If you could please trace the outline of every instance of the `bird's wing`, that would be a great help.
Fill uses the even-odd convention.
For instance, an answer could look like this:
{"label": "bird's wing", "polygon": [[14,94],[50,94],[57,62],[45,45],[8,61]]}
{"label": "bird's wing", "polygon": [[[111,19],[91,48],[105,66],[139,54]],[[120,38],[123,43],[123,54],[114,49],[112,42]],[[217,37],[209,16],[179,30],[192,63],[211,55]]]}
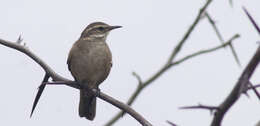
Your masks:
{"label": "bird's wing", "polygon": [[67,63],[69,71],[71,71],[71,66],[70,65],[72,57],[72,50],[76,47],[73,46],[70,51],[67,59]]}
{"label": "bird's wing", "polygon": [[[71,63],[73,59],[73,56],[75,59],[75,51],[72,50],[77,50],[78,47],[77,47],[75,42],[71,49],[68,56],[67,61],[68,68],[75,80],[76,80],[74,73],[72,72],[73,70],[71,69],[72,65],[71,67],[72,64]],[[73,54],[73,52],[74,52],[74,53]]]}

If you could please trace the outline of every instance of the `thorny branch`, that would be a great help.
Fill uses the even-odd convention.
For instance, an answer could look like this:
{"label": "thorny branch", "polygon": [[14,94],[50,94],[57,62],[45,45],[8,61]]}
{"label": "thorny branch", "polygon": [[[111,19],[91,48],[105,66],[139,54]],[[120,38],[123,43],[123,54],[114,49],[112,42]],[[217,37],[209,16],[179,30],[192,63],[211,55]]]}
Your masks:
{"label": "thorny branch", "polygon": [[[175,66],[185,61],[200,55],[205,54],[216,51],[217,50],[225,47],[226,46],[227,46],[233,42],[233,40],[237,39],[240,36],[237,34],[235,35],[228,41],[223,44],[209,49],[203,50],[201,50],[199,51],[186,56],[176,61],[169,64],[162,69],[156,74],[151,78],[148,80],[142,83],[140,83],[141,82],[143,81],[139,81],[139,86],[137,88],[132,96],[127,103],[129,105],[131,105],[141,91],[153,81],[157,78],[167,70],[174,66]],[[125,112],[121,112],[118,118],[122,116],[124,113]],[[139,78],[141,77],[138,74]]]}
{"label": "thorny branch", "polygon": [[[211,123],[211,126],[220,126],[223,119],[226,113],[235,103],[240,97],[243,92],[244,94],[247,90],[251,89],[255,92],[259,99],[260,96],[256,89],[259,85],[254,86],[250,81],[250,79],[260,61],[260,45],[252,58],[248,64],[239,78],[237,82],[232,90],[225,100],[218,106],[217,107],[216,111],[215,111],[213,119]],[[258,26],[251,16],[245,8],[243,8],[248,17],[252,23],[259,34],[260,34],[260,30]],[[188,108],[190,108],[190,109],[194,108],[198,108],[200,106],[193,106]]]}
{"label": "thorny branch", "polygon": [[[146,80],[145,81],[141,81],[141,77],[139,75],[135,74],[135,75],[137,78],[139,83],[137,88],[136,89],[130,97],[127,102],[128,105],[132,105],[133,103],[145,87],[149,86],[150,84],[173,66],[177,65],[187,60],[200,55],[212,52],[224,47],[229,46],[233,49],[232,45],[232,41],[240,36],[237,34],[233,36],[230,40],[225,43],[224,44],[224,40],[222,39],[223,44],[221,45],[210,49],[204,50],[199,51],[195,53],[193,53],[179,60],[175,61],[174,60],[177,55],[181,50],[184,44],[187,40],[194,29],[198,24],[202,16],[206,11],[207,7],[209,6],[212,1],[213,0],[207,0],[206,2],[200,10],[194,21],[182,38],[178,43],[171,54],[169,58],[163,67],[156,72],[156,73]],[[121,111],[118,113],[108,121],[105,125],[105,126],[109,126],[113,125],[116,121],[120,119],[124,113],[125,112]],[[237,62],[239,63],[239,61],[235,52],[232,50]]]}
{"label": "thorny branch", "polygon": [[[249,85],[249,80],[254,71],[258,64],[260,60],[260,45],[255,54],[243,72],[235,86],[231,92],[223,102],[218,106],[209,106],[201,105],[193,106],[181,107],[181,109],[204,109],[212,111],[216,112],[214,114],[213,122],[212,120],[211,126],[220,126],[225,114],[239,98],[241,94],[250,89],[254,89],[253,90],[259,86],[257,86]],[[258,94],[257,92],[256,94]]]}
{"label": "thorny branch", "polygon": [[[78,89],[80,88],[78,84],[73,81],[70,80],[63,77],[58,74],[53,70],[41,59],[32,52],[25,46],[20,44],[21,39],[20,36],[17,42],[17,43],[12,42],[3,40],[4,39],[0,39],[0,44],[12,48],[21,52],[27,55],[42,67],[46,73],[43,82],[46,82],[50,76],[55,83],[55,81],[59,82],[63,82],[64,85],[72,87]],[[100,98],[121,109],[129,114],[134,118],[141,124],[144,126],[151,126],[153,125],[149,122],[138,113],[129,106],[107,95],[94,89],[92,91]],[[46,83],[44,83],[38,88],[40,89],[44,88],[44,87]]]}
{"label": "thorny branch", "polygon": [[226,99],[220,104],[218,108],[219,108],[218,111],[215,112],[213,120],[211,124],[211,126],[220,126],[221,124],[221,122],[225,114],[239,98],[244,89],[246,89],[249,80],[254,71],[258,64],[260,60],[260,45],[255,54],[247,66],[244,70],[238,81],[233,89]]}

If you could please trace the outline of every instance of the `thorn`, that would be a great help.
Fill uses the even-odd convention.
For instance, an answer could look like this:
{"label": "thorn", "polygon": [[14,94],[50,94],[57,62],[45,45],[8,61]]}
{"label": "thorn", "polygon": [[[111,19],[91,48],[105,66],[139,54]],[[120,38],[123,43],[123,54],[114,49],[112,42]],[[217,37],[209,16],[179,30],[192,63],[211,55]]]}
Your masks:
{"label": "thorn", "polygon": [[168,120],[165,121],[172,126],[178,126],[172,122]]}
{"label": "thorn", "polygon": [[260,29],[253,18],[249,13],[245,7],[242,7],[244,11],[253,25],[257,31],[258,33],[259,35],[260,33]]}
{"label": "thorn", "polygon": [[46,73],[43,80],[41,84],[38,88],[38,91],[33,103],[33,105],[30,115],[30,119],[32,116],[34,111],[41,96],[46,85],[47,84],[42,84],[45,82],[47,82],[50,76]]}
{"label": "thorn", "polygon": [[141,78],[136,72],[132,72],[132,75],[136,77],[138,81],[139,86],[142,86],[143,83]]}
{"label": "thorn", "polygon": [[16,42],[19,44],[21,44],[21,43],[23,40],[20,34],[19,37]]}

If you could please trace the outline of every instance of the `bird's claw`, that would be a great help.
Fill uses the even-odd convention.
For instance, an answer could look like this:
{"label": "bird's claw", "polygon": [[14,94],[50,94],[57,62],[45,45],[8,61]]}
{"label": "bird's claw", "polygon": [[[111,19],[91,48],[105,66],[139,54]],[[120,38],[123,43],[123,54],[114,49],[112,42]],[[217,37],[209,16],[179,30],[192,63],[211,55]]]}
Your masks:
{"label": "bird's claw", "polygon": [[100,96],[100,94],[101,90],[98,88],[96,89],[94,89],[96,93],[95,94],[96,97]]}

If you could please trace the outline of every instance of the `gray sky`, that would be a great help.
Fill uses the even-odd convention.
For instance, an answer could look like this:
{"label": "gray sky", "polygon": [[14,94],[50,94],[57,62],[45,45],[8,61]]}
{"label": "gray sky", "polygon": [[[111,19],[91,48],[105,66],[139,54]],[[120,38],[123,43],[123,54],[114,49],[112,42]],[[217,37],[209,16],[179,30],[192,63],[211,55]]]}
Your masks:
{"label": "gray sky", "polygon": [[[67,68],[66,61],[70,47],[78,38],[83,29],[90,23],[96,21],[102,21],[112,25],[122,25],[124,28],[112,31],[107,40],[113,54],[113,68],[108,78],[100,87],[102,91],[119,100],[126,101],[137,86],[137,81],[131,74],[134,70],[145,80],[158,70],[166,61],[173,48],[182,37],[195,18],[200,7],[204,4],[205,0],[196,1],[186,0],[179,1],[167,0],[163,1],[155,0],[127,0],[123,1],[117,0],[110,1],[100,0],[93,1],[87,0],[70,1],[60,0],[46,0],[42,1],[28,0],[10,0],[1,2],[0,38],[7,40],[14,41],[21,35],[29,48],[48,63],[52,68],[65,77],[72,78]],[[155,125],[168,126],[164,121],[169,120],[177,124],[185,126],[208,126],[213,118],[208,111],[200,110],[178,110],[181,106],[202,104],[211,105],[218,105],[230,92],[248,61],[256,50],[259,36],[240,7],[245,6],[256,20],[260,24],[259,5],[259,0],[234,0],[234,5],[231,9],[227,0],[215,0],[209,7],[208,11],[217,22],[219,28],[226,41],[236,33],[241,35],[234,45],[242,63],[242,68],[238,67],[229,48],[223,49],[213,53],[194,58],[172,69],[164,74],[150,86],[144,90],[133,105],[134,109],[140,113]],[[78,116],[79,91],[65,86],[48,86],[44,92],[33,117],[29,118],[31,107],[39,85],[44,75],[43,70],[29,58],[21,53],[0,45],[0,70],[1,83],[0,90],[0,124],[11,125],[23,125],[32,126],[57,125],[98,126],[104,124],[119,110],[113,106],[99,99],[97,104],[97,114],[95,120],[91,122]],[[254,126],[260,119],[259,101],[251,91],[249,100],[244,94],[226,115],[223,121],[223,125]],[[202,20],[188,40],[178,58],[201,49],[206,49],[221,44],[207,20]],[[127,115],[118,122],[116,126],[126,125],[131,126],[140,125],[133,118]],[[260,72],[258,68],[252,78],[252,83],[259,83]]]}

